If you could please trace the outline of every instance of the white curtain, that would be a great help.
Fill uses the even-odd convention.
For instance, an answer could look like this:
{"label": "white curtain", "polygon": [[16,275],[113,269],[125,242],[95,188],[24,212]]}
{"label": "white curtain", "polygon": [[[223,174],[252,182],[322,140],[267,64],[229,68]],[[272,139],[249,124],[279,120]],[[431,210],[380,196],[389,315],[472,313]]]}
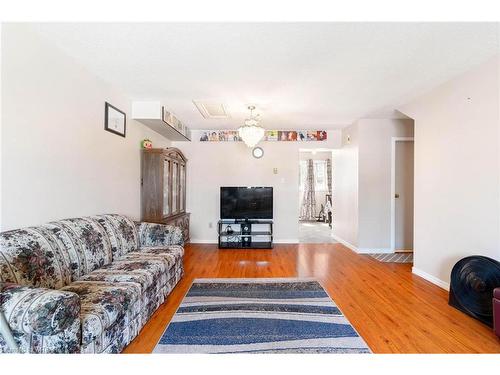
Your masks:
{"label": "white curtain", "polygon": [[327,178],[328,194],[331,195],[332,195],[332,164],[331,159],[327,159]]}
{"label": "white curtain", "polygon": [[307,165],[302,203],[300,214],[300,220],[316,220],[316,211],[315,188],[314,163],[312,159],[307,159]]}
{"label": "white curtain", "polygon": [[[330,198],[326,200],[325,207],[325,213],[327,216],[327,220],[328,218],[328,214],[331,213],[333,214],[332,209],[333,200],[332,189],[332,163],[331,159],[327,159],[327,178],[328,194]],[[328,219],[327,221],[329,222],[331,229],[331,223]]]}

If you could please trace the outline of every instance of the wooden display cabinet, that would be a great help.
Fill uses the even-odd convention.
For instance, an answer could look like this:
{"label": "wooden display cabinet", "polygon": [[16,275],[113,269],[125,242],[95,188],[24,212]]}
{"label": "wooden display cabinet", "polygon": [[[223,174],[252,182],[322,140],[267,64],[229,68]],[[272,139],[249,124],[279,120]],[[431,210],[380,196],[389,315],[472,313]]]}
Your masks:
{"label": "wooden display cabinet", "polygon": [[187,160],[179,149],[171,147],[172,148],[161,149],[155,148],[142,150],[141,171],[141,221],[160,223],[174,225],[180,227],[182,230],[185,242],[189,242],[189,224],[190,214],[186,212],[186,170]]}

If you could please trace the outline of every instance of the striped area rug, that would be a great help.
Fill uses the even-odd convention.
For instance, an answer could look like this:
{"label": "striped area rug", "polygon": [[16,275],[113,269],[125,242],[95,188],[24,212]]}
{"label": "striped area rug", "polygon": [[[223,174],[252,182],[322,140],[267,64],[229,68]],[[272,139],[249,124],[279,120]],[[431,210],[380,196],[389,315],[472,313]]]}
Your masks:
{"label": "striped area rug", "polygon": [[153,353],[370,353],[369,348],[318,282],[312,279],[295,279],[196,279],[155,348]]}
{"label": "striped area rug", "polygon": [[382,262],[403,263],[413,263],[413,252],[397,252],[395,253],[385,253],[369,254],[369,255],[377,260]]}

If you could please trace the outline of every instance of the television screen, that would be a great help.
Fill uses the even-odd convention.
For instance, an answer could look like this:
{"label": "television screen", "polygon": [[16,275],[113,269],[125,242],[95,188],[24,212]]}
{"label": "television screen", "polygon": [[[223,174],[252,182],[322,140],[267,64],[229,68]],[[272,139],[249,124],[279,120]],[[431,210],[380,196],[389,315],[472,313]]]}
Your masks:
{"label": "television screen", "polygon": [[221,219],[273,219],[273,187],[221,187],[220,196],[220,209]]}

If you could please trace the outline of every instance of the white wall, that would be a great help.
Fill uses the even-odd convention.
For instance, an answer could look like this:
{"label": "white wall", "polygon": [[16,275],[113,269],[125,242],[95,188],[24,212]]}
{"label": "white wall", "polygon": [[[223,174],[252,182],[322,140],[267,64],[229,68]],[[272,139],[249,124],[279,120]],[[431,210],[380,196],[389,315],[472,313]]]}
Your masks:
{"label": "white wall", "polygon": [[[275,242],[298,242],[299,188],[299,148],[340,148],[340,131],[328,131],[328,141],[320,142],[262,142],[258,145],[264,149],[264,156],[260,159],[253,158],[251,151],[243,142],[198,142],[197,132],[193,132],[193,143],[173,142],[172,145],[181,149],[188,159],[187,178],[187,209],[191,214],[191,237],[193,242],[213,242],[217,241],[216,224],[220,216],[220,201],[219,192],[221,186],[272,186],[274,190],[274,202]],[[273,174],[273,168],[278,168],[278,174]],[[208,226],[212,222],[212,229]]]}
{"label": "white wall", "polygon": [[[138,220],[140,213],[140,140],[149,137],[158,148],[168,146],[169,142],[163,137],[130,119],[131,101],[92,75],[77,63],[22,25],[4,24],[2,28],[2,132],[1,151],[2,181],[1,230],[39,224],[52,220],[85,215],[110,212],[124,213]],[[127,135],[125,139],[104,130],[104,104],[106,100],[127,113]]]}
{"label": "white wall", "polygon": [[499,241],[500,209],[499,116],[500,101],[499,84],[500,59],[496,58],[489,61],[435,89],[401,108],[404,113],[415,119],[415,215],[414,244],[415,252],[414,271],[443,286],[448,283],[452,266],[462,257],[478,254],[500,259]]}
{"label": "white wall", "polygon": [[358,121],[359,141],[359,226],[358,248],[368,251],[389,251],[391,244],[391,153],[393,137],[412,137],[414,132],[413,120],[391,119],[362,119]]}
{"label": "white wall", "polygon": [[[334,210],[333,231],[335,238],[359,252],[390,252],[391,234],[391,147],[392,137],[408,137],[413,136],[413,120],[391,119],[360,119],[354,124],[342,131],[343,148],[334,152],[333,190]],[[350,135],[350,143],[346,140]]]}
{"label": "white wall", "polygon": [[332,173],[333,179],[333,220],[332,227],[335,238],[348,246],[355,248],[358,246],[358,127],[356,123],[342,130],[342,148],[333,152],[333,159],[332,164],[334,165]]}

